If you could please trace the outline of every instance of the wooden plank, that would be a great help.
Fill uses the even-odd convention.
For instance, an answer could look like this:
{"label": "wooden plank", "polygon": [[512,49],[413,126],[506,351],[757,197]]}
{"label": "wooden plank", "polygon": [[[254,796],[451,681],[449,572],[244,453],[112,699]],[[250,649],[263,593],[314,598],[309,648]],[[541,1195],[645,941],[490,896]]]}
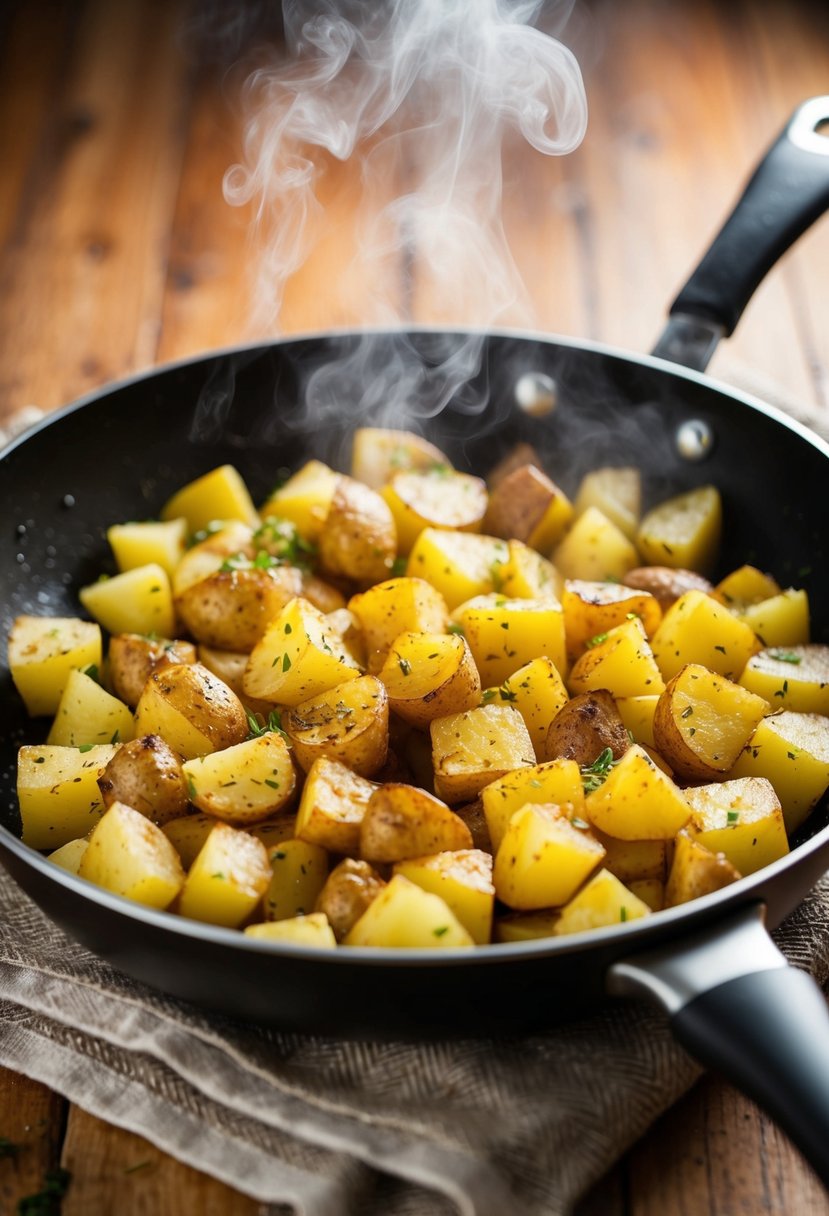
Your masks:
{"label": "wooden plank", "polygon": [[71,1174],[71,1182],[63,1201],[62,1216],[89,1216],[93,1213],[116,1213],[120,1216],[146,1216],[157,1213],[196,1213],[200,1216],[262,1216],[262,1205],[208,1176],[180,1163],[137,1135],[109,1125],[74,1105],[69,1116],[61,1163]]}
{"label": "wooden plank", "polygon": [[15,1212],[20,1199],[41,1192],[47,1172],[59,1165],[66,1102],[42,1084],[0,1068],[0,1211],[7,1213]]}

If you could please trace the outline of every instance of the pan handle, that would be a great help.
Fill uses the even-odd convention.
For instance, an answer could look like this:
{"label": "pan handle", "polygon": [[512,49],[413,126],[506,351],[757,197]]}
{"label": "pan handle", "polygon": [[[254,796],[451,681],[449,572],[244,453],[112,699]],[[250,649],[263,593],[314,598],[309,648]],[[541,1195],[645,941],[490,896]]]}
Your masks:
{"label": "pan handle", "polygon": [[720,338],[730,336],[752,294],[773,265],[814,221],[829,207],[829,134],[818,133],[829,120],[829,95],[810,99],[799,107],[753,173],[735,207],[671,307],[668,323],[652,354],[700,371],[705,369]]}
{"label": "pan handle", "polygon": [[727,922],[720,921],[680,942],[639,954],[611,966],[607,986],[613,995],[650,998],[668,1012],[674,1037],[699,1061],[721,1073],[767,1111],[788,1134],[829,1189],[829,1013],[824,995],[808,974],[791,967],[773,943],[764,926],[765,906],[753,903],[738,909]]}

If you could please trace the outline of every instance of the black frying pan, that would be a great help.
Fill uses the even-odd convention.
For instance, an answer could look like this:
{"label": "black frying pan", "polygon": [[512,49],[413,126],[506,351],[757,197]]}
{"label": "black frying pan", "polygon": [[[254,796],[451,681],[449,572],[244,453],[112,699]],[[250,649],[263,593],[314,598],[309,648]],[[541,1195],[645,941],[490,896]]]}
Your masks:
{"label": "black frying pan", "polygon": [[[725,498],[723,572],[747,560],[807,588],[818,640],[829,641],[828,445],[774,411],[701,375],[718,337],[730,333],[756,283],[788,244],[829,205],[829,142],[814,133],[829,116],[829,97],[802,106],[749,185],[745,197],[676,303],[658,353],[698,370],[593,345],[510,333],[332,333],[208,356],[138,377],[76,403],[7,449],[0,462],[0,569],[7,587],[2,607],[4,635],[18,613],[77,614],[77,588],[97,576],[107,558],[104,530],[108,523],[154,515],[179,485],[229,459],[261,501],[282,467],[295,467],[311,454],[340,465],[355,421],[421,426],[461,469],[486,470],[518,441],[531,442],[554,477],[572,490],[586,469],[609,463],[640,465],[651,501],[693,486],[714,481]],[[768,1106],[829,1184],[829,1023],[822,995],[807,977],[785,965],[766,932],[786,916],[829,866],[829,805],[817,808],[789,856],[724,890],[628,926],[470,951],[347,949],[325,952],[243,938],[243,935],[142,908],[60,870],[20,842],[14,789],[16,747],[34,734],[4,666],[1,673],[3,861],[10,873],[59,925],[136,978],[170,993],[248,1019],[311,1031],[388,1035],[402,1032],[516,1033],[576,1014],[608,995],[651,995],[668,1010],[677,1038]],[[528,384],[532,391],[553,382],[557,408],[545,414],[520,409]],[[538,407],[551,403],[547,390],[528,393]]]}

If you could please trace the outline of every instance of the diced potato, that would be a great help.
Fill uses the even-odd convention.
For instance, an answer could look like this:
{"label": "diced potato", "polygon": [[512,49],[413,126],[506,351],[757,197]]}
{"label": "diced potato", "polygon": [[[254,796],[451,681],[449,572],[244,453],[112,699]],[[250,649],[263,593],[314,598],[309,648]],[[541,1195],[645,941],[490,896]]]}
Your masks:
{"label": "diced potato", "polygon": [[671,679],[657,704],[653,721],[655,746],[676,772],[685,779],[711,781],[728,772],[768,709],[764,700],[726,679],[697,664],[687,664]]}
{"label": "diced potato", "polygon": [[197,658],[196,649],[190,642],[160,638],[129,633],[114,635],[110,640],[107,657],[109,680],[117,697],[128,705],[133,707],[137,705],[148,679],[153,672],[177,663],[195,663]]}
{"label": "diced potato", "polygon": [[808,642],[810,637],[810,613],[808,596],[805,590],[790,588],[770,598],[743,608],[738,614],[741,620],[751,628],[765,646],[793,646]]}
{"label": "diced potato", "polygon": [[150,564],[160,565],[170,577],[184,554],[187,532],[187,520],[182,517],[163,522],[151,521],[112,525],[107,531],[107,538],[112,549],[119,571],[123,572]]}
{"label": "diced potato", "polygon": [[663,692],[665,685],[653,652],[646,638],[642,621],[637,617],[609,629],[605,634],[598,635],[576,661],[568,677],[568,683],[571,693],[581,693],[603,689],[608,690],[616,697],[644,696]]}
{"label": "diced potato", "polygon": [[318,540],[320,562],[324,571],[333,576],[346,577],[361,583],[373,583],[388,577],[398,548],[398,539],[392,513],[381,495],[351,478],[340,475],[336,481],[325,523]]}
{"label": "diced potato", "polygon": [[650,878],[648,879],[635,879],[626,884],[631,892],[654,912],[663,910],[666,905],[666,884],[660,879]]}
{"label": "diced potato", "polygon": [[549,761],[558,757],[570,759],[583,766],[592,765],[607,749],[614,759],[620,758],[630,744],[630,739],[616,708],[615,700],[607,689],[597,689],[591,692],[578,694],[565,703],[550,723],[540,757]]}
{"label": "diced potato", "polygon": [[573,505],[565,494],[547,475],[534,465],[528,464],[516,468],[498,481],[491,493],[483,527],[493,535],[524,542],[543,553],[548,553],[560,539],[573,518]]}
{"label": "diced potato", "polygon": [[493,859],[489,854],[473,849],[465,849],[405,860],[395,863],[393,874],[401,874],[420,887],[441,897],[477,944],[487,944],[491,937],[495,892],[492,880]]}
{"label": "diced potato", "polygon": [[650,907],[606,869],[601,869],[561,911],[552,933],[557,936],[617,925],[650,915]]}
{"label": "diced potato", "polygon": [[319,912],[293,918],[250,925],[244,928],[245,935],[258,940],[288,942],[306,947],[323,948],[336,947],[337,942],[332,929],[324,914]]}
{"label": "diced potato", "polygon": [[448,622],[448,609],[443,596],[422,578],[401,577],[383,581],[350,599],[348,607],[356,618],[362,630],[369,659],[369,669],[377,674],[392,644],[400,634],[406,632],[429,633],[444,633]]}
{"label": "diced potato", "polygon": [[761,650],[750,658],[739,679],[741,686],[763,698],[772,709],[785,709],[803,713],[815,713],[829,715],[829,646],[818,644],[806,644],[787,647],[772,647]]}
{"label": "diced potato", "polygon": [[360,826],[360,854],[363,859],[376,863],[392,862],[438,853],[472,848],[472,838],[466,824],[441,801],[420,788],[399,783],[386,783],[373,791]]}
{"label": "diced potato", "polygon": [[370,799],[376,788],[375,784],[364,779],[336,760],[320,756],[310,769],[303,787],[295,827],[295,835],[306,842],[320,846],[334,853],[357,854],[360,847],[360,827]]}
{"label": "diced potato", "polygon": [[100,666],[102,661],[102,641],[100,625],[73,618],[38,617],[21,614],[13,623],[8,642],[8,660],[12,679],[31,716],[55,714],[71,670]]}
{"label": "diced potato", "polygon": [[513,814],[528,804],[549,804],[570,806],[575,817],[584,817],[584,793],[581,773],[578,763],[569,759],[559,759],[509,773],[485,786],[480,794],[492,845],[493,852],[497,852],[506,832]]}
{"label": "diced potato", "polygon": [[159,827],[131,807],[116,802],[105,813],[93,830],[79,866],[79,876],[125,897],[154,908],[163,909],[169,906],[183,888],[184,874],[177,853]]}
{"label": "diced potato", "polygon": [[202,812],[238,827],[260,822],[277,813],[289,803],[296,785],[296,777],[290,753],[282,736],[276,732],[270,731],[208,755],[187,760],[182,767],[191,802]]}
{"label": "diced potato", "polygon": [[770,780],[781,803],[788,833],[794,833],[829,786],[829,718],[819,715],[783,711],[761,720],[729,772],[729,778],[763,776]]}
{"label": "diced potato", "polygon": [[664,565],[636,567],[625,574],[625,585],[652,594],[664,612],[683,595],[691,589],[708,594],[714,590],[710,581],[699,573],[681,568],[672,568]]}
{"label": "diced potato", "polygon": [[321,533],[333,496],[339,474],[318,460],[311,460],[274,492],[263,505],[260,512],[262,518],[273,516],[289,520],[295,524],[300,534],[307,540],[316,540]]}
{"label": "diced potato", "polygon": [[533,912],[512,912],[496,917],[493,929],[493,940],[499,943],[529,941],[552,936],[560,914],[559,909],[549,909]]}
{"label": "diced potato", "polygon": [[133,735],[133,716],[128,706],[106,691],[90,675],[76,669],[70,672],[53,722],[47,738],[47,743],[68,746],[79,746],[85,744],[115,743],[130,740]]}
{"label": "diced potato", "polygon": [[433,719],[474,708],[480,701],[481,686],[478,671],[470,649],[463,637],[447,634],[404,632],[397,637],[378,676],[388,691],[390,705],[395,714],[415,727],[426,728]]}
{"label": "diced potato", "polygon": [[764,777],[749,777],[719,782],[686,790],[685,795],[692,811],[687,831],[698,841],[714,853],[723,853],[742,876],[748,875],[788,853],[789,849],[781,806],[771,783]]}
{"label": "diced potato", "polygon": [[560,672],[566,672],[566,659],[563,615],[560,603],[552,595],[545,600],[507,599],[496,592],[472,598],[454,609],[454,618],[464,633],[484,685],[498,685],[534,658],[541,656],[549,658]]}
{"label": "diced potato", "polygon": [[176,612],[186,629],[199,643],[225,650],[250,651],[262,637],[268,625],[287,603],[302,592],[303,581],[299,570],[290,566],[259,568],[243,560],[245,564],[235,563],[232,568],[221,568],[185,588],[175,599]]}
{"label": "diced potato", "polygon": [[267,820],[245,828],[251,835],[262,842],[269,851],[276,845],[296,837],[296,817],[292,812],[287,811],[272,819]]}
{"label": "diced potato", "polygon": [[366,910],[375,897],[383,890],[387,883],[368,862],[347,857],[331,871],[317,899],[316,908],[326,915],[337,941],[342,941]]}
{"label": "diced potato", "polygon": [[236,520],[217,526],[215,531],[211,530],[200,540],[187,550],[174,570],[171,581],[174,597],[180,596],[189,587],[219,570],[228,559],[246,557],[251,559],[255,556],[254,531],[248,524]]}
{"label": "diced potato", "polygon": [[653,730],[653,722],[656,706],[659,700],[659,694],[654,693],[649,695],[630,697],[616,697],[615,702],[617,710],[626,729],[632,736],[634,741],[641,744],[647,748],[656,748]]}
{"label": "diced potato", "polygon": [[703,896],[738,881],[741,875],[724,853],[714,852],[688,830],[683,828],[676,837],[673,861],[664,894],[665,906],[672,907]]}
{"label": "diced potato", "polygon": [[487,705],[432,721],[430,727],[436,794],[451,803],[471,801],[488,783],[508,772],[535,764],[535,756],[530,737],[520,713],[511,706]]}
{"label": "diced potato", "polygon": [[426,470],[437,467],[451,468],[450,463],[444,454],[434,445],[420,436],[410,431],[370,427],[360,427],[354,433],[352,450],[351,471],[352,477],[377,490],[390,481],[394,474],[403,470],[417,469]]}
{"label": "diced potato", "polygon": [[518,540],[512,538],[507,540],[508,554],[504,561],[494,563],[492,572],[495,590],[510,599],[545,599],[551,597],[559,598],[565,583],[553,564],[534,549]]}
{"label": "diced potato", "polygon": [[371,777],[381,769],[386,760],[388,749],[389,699],[384,685],[376,676],[366,675],[343,683],[284,712],[282,716],[282,726],[291,744],[296,762],[307,772],[320,756],[341,762],[363,777]]}
{"label": "diced potato", "polygon": [[605,634],[611,629],[635,618],[640,619],[646,636],[651,637],[662,619],[661,606],[652,594],[617,583],[592,582],[583,580],[566,580],[561,598],[568,655],[571,659],[578,658],[596,637]]}
{"label": "diced potato", "polygon": [[705,574],[709,573],[716,559],[722,527],[722,506],[719,492],[714,486],[709,485],[697,488],[667,500],[648,511],[642,520],[636,536],[636,544],[644,560],[651,564],[690,569]]}
{"label": "diced potato", "polygon": [[[343,645],[351,657],[360,668],[367,668],[367,658],[365,637],[356,615],[348,607],[343,607],[325,613],[327,623],[339,636],[342,640]],[[377,656],[373,655],[372,660],[371,674],[376,674],[381,664],[377,663]]]}
{"label": "diced potato", "polygon": [[651,640],[652,650],[664,679],[668,682],[686,663],[699,664],[731,680],[738,678],[748,660],[762,646],[751,629],[710,596],[700,591],[689,591],[669,608]]}
{"label": "diced potato", "polygon": [[487,474],[486,479],[490,490],[494,489],[500,482],[517,468],[529,464],[539,468],[543,468],[543,461],[537,451],[531,444],[522,441],[515,444],[492,466]]}
{"label": "diced potato", "polygon": [[605,850],[585,827],[576,826],[561,807],[550,804],[528,804],[513,814],[496,855],[493,876],[496,894],[499,900],[515,910],[528,911],[563,905],[602,861]]}
{"label": "diced potato", "polygon": [[549,725],[568,700],[567,690],[555,664],[548,657],[539,657],[522,666],[497,687],[486,689],[483,694],[482,703],[510,703],[520,712],[527,728],[537,757],[543,758]]}
{"label": "diced potato", "polygon": [[266,891],[271,877],[271,870],[265,846],[249,834],[219,822],[213,827],[188,871],[179,901],[179,911],[184,916],[200,921],[232,928],[238,927],[253,913]]}
{"label": "diced potato", "polygon": [[200,813],[190,813],[169,821],[161,826],[163,831],[177,852],[185,871],[190,868],[204,845],[210,832],[220,822],[211,816]]}
{"label": "diced potato", "polygon": [[175,617],[170,580],[166,570],[156,563],[150,563],[85,587],[79,591],[79,599],[92,616],[111,634],[129,633],[152,634],[169,638],[175,631]]}
{"label": "diced potato", "polygon": [[273,709],[272,704],[246,695],[243,686],[244,673],[249,659],[249,653],[228,651],[199,644],[197,655],[198,661],[232,690],[249,712],[259,715],[264,723]]}
{"label": "diced potato", "polygon": [[690,819],[690,807],[683,793],[638,744],[633,744],[611,768],[606,778],[599,787],[588,794],[585,801],[585,817],[600,831],[623,840],[670,840]]}
{"label": "diced potato", "polygon": [[303,588],[301,594],[315,607],[327,615],[346,606],[346,598],[340,590],[331,583],[302,568],[301,572]]}
{"label": "diced potato", "polygon": [[186,759],[203,756],[241,742],[248,735],[248,720],[242,704],[232,691],[202,665],[196,663],[174,665],[152,673],[137,704],[135,719],[136,736],[158,734]]}
{"label": "diced potato", "polygon": [[160,825],[186,814],[189,804],[188,789],[179,757],[159,735],[147,735],[120,746],[98,779],[98,785],[105,807],[117,801],[130,806]]}
{"label": "diced potato", "polygon": [[246,694],[274,704],[295,706],[359,675],[359,668],[345,647],[341,638],[330,626],[322,613],[300,596],[291,601],[271,623],[260,641],[252,651],[244,676],[243,685]]}
{"label": "diced potato", "polygon": [[713,596],[726,606],[737,612],[752,604],[757,604],[780,593],[781,588],[775,579],[770,575],[749,564],[744,564],[722,579],[713,590]]}
{"label": "diced potato", "polygon": [[479,532],[487,509],[487,493],[485,483],[479,478],[457,472],[445,465],[430,469],[396,472],[382,490],[382,495],[393,515],[397,533],[399,551],[404,554],[410,552],[418,537],[425,527],[466,532]]}
{"label": "diced potato", "polygon": [[396,948],[454,948],[474,945],[473,939],[440,897],[417,886],[402,875],[396,875],[376,897],[345,938],[345,945]]}
{"label": "diced potato", "polygon": [[76,838],[85,836],[98,821],[105,810],[96,782],[115,753],[117,747],[106,744],[80,748],[45,745],[25,745],[18,751],[17,774],[17,794],[21,813],[23,842],[37,849],[54,849]]}
{"label": "diced potato", "polygon": [[508,559],[508,549],[504,540],[472,533],[426,528],[419,535],[409,556],[406,571],[407,576],[425,579],[443,596],[450,611],[459,604],[477,595],[488,593],[493,590],[494,581],[493,572],[495,567]]}
{"label": "diced potato", "polygon": [[168,500],[161,512],[161,520],[167,521],[182,517],[186,519],[189,532],[194,533],[209,526],[214,521],[225,521],[238,520],[254,528],[258,526],[259,519],[246,486],[237,470],[232,465],[224,465],[205,474],[184,486]]}
{"label": "diced potato", "polygon": [[324,848],[303,840],[295,839],[282,842],[269,851],[271,877],[264,899],[265,918],[269,921],[289,919],[296,916],[309,914],[314,910],[328,875],[328,855]]}
{"label": "diced potato", "polygon": [[635,538],[641,512],[641,473],[636,467],[604,467],[587,473],[581,481],[574,504],[575,514],[580,516],[591,506],[597,508],[631,540]]}
{"label": "diced potato", "polygon": [[88,847],[88,840],[84,838],[78,838],[68,842],[48,855],[48,859],[69,873],[78,874],[82,858]]}
{"label": "diced potato", "polygon": [[666,839],[651,840],[637,839],[619,839],[604,833],[594,827],[594,834],[606,850],[604,866],[621,881],[628,885],[637,880],[665,879],[667,873],[668,843]]}
{"label": "diced potato", "polygon": [[590,506],[577,519],[552,554],[553,563],[564,578],[592,581],[624,581],[626,573],[638,565],[639,556],[633,544],[621,530],[596,507]]}

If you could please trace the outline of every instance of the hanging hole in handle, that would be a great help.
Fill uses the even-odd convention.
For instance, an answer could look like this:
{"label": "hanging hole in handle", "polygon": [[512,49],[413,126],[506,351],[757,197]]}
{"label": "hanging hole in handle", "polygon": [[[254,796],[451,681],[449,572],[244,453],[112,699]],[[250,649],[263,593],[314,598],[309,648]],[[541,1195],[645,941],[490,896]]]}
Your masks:
{"label": "hanging hole in handle", "polygon": [[788,127],[788,138],[801,149],[823,155],[829,155],[829,96],[814,98],[806,102],[797,110]]}

